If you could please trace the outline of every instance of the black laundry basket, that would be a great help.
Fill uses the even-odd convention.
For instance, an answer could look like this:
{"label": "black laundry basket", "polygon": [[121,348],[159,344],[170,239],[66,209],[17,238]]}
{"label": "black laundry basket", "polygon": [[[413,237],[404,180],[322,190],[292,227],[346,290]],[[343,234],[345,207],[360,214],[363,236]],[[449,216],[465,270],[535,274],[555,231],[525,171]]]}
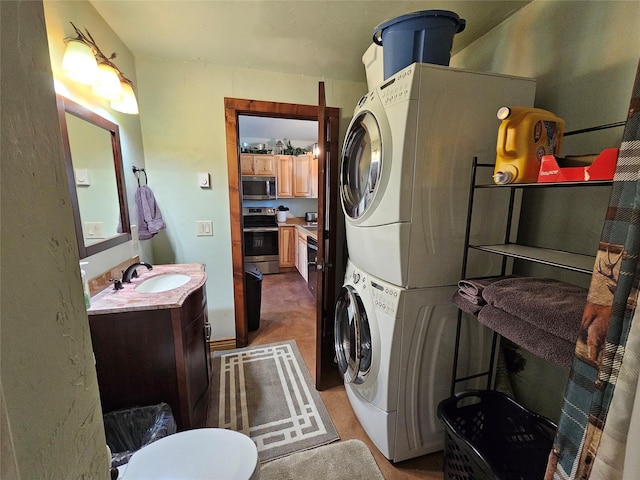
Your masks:
{"label": "black laundry basket", "polygon": [[156,405],[139,407],[114,411],[103,415],[104,426],[107,443],[112,453],[112,468],[125,464],[136,451],[147,445],[176,432],[177,428],[170,406],[164,402]]}
{"label": "black laundry basket", "polygon": [[248,327],[249,332],[259,329],[260,323],[261,301],[261,289],[263,276],[259,269],[254,265],[250,264],[246,264],[244,273],[245,281],[245,287],[246,311]]}
{"label": "black laundry basket", "polygon": [[551,450],[557,426],[546,418],[526,409],[504,394],[491,390],[473,390],[459,393],[441,402],[438,407],[438,415],[445,427],[444,478],[449,480],[540,480],[544,477],[548,456]]}

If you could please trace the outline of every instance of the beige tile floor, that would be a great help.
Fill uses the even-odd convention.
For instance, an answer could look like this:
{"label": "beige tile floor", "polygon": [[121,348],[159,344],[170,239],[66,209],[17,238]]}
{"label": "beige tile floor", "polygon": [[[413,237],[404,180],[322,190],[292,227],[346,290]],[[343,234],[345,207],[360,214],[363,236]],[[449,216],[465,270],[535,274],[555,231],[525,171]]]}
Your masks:
{"label": "beige tile floor", "polygon": [[[249,334],[249,346],[295,339],[309,370],[314,376],[315,368],[315,300],[308,290],[302,277],[296,272],[264,276],[262,284],[262,301],[260,325],[258,330]],[[442,466],[442,451],[394,464],[387,460],[376,448],[363,430],[352,409],[343,386],[339,385],[319,393],[325,404],[342,440],[355,439],[362,440],[369,447],[386,480],[415,479],[443,479]]]}

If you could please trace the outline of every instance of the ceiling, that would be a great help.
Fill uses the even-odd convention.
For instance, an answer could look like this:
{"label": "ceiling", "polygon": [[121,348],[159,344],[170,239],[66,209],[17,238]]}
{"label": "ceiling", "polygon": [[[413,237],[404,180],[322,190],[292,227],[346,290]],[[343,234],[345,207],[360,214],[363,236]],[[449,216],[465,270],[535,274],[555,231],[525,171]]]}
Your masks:
{"label": "ceiling", "polygon": [[386,20],[408,13],[422,10],[443,9],[453,11],[466,21],[466,29],[454,37],[452,53],[459,51],[489,31],[532,0],[445,0],[441,1],[369,0],[141,0],[89,0],[100,14],[135,56],[148,56],[183,61],[193,61],[238,67],[361,82],[366,81],[362,56],[371,43],[374,28]]}

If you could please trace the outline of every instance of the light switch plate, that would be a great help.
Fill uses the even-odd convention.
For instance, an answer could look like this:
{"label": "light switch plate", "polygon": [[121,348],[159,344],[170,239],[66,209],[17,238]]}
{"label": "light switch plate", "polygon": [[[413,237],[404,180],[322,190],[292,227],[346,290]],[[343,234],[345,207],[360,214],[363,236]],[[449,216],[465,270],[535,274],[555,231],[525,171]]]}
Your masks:
{"label": "light switch plate", "polygon": [[79,186],[90,186],[90,180],[89,173],[88,169],[75,169],[76,183]]}
{"label": "light switch plate", "polygon": [[84,232],[85,238],[90,239],[100,239],[105,238],[104,233],[104,222],[84,222]]}
{"label": "light switch plate", "polygon": [[210,188],[210,178],[209,173],[204,172],[206,173],[198,173],[198,182],[200,187],[203,188]]}
{"label": "light switch plate", "polygon": [[196,224],[197,236],[213,236],[213,227],[212,222],[211,220],[208,220],[204,221],[196,221]]}

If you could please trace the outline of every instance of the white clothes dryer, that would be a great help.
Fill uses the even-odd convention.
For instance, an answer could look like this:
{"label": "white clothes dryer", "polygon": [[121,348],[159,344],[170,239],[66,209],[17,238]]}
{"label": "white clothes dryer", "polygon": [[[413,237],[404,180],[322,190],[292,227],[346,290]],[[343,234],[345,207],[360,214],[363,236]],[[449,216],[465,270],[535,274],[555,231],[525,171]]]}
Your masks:
{"label": "white clothes dryer", "polygon": [[[457,312],[451,300],[455,288],[450,286],[419,289],[400,288],[369,274],[349,261],[342,290],[336,305],[335,322],[335,341],[336,355],[350,403],[365,431],[384,456],[394,463],[444,449],[444,429],[437,416],[437,404],[450,395]],[[461,340],[459,367],[465,376],[482,365],[491,347],[491,333],[474,319],[465,319]],[[479,388],[478,378],[464,388]]]}
{"label": "white clothes dryer", "polygon": [[[351,259],[361,268],[395,285],[411,288],[451,285],[459,280],[463,255],[466,214],[473,157],[478,157],[481,163],[494,163],[499,122],[496,116],[498,109],[506,105],[532,106],[535,93],[535,80],[490,73],[477,73],[435,65],[415,63],[398,72],[360,100],[346,134],[341,157],[340,183],[341,201],[345,215],[347,243]],[[503,232],[507,214],[508,200],[497,192],[490,192],[475,201],[476,219],[471,231],[471,241],[479,243],[503,243],[504,239],[496,232]],[[472,274],[478,276],[498,273],[491,265],[483,265],[477,273],[470,264]]]}

